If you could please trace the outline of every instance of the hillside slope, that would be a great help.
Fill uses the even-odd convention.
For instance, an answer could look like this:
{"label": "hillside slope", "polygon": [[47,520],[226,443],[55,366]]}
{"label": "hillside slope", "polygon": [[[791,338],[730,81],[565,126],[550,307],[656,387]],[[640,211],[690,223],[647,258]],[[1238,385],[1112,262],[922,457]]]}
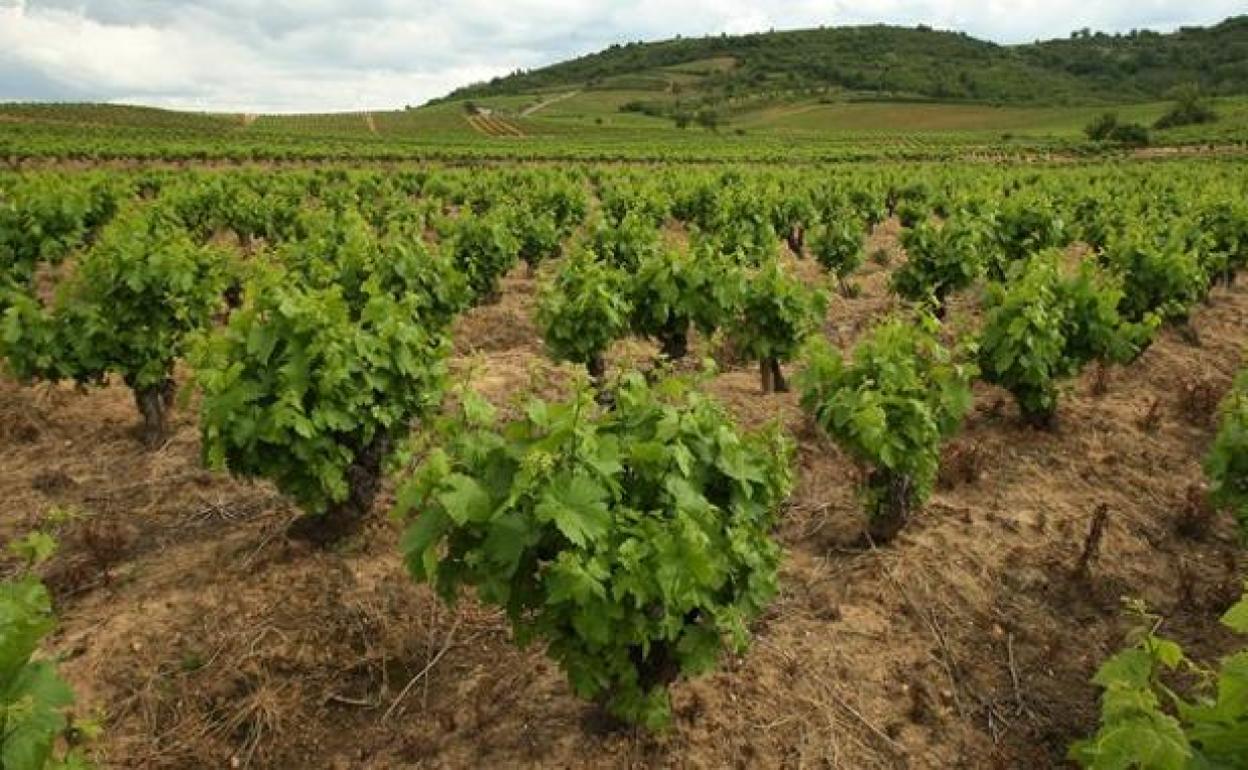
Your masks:
{"label": "hillside slope", "polygon": [[1194,82],[1213,95],[1248,94],[1248,16],[1238,16],[1208,28],[1185,28],[1173,33],[1135,32],[1125,35],[1080,32],[1067,39],[1008,46],[977,40],[964,33],[880,25],[772,32],[745,35],[678,39],[611,46],[601,52],[459,89],[445,98],[459,99],[577,88],[650,91],[704,103],[756,97],[845,91],[850,96],[1033,103],[1127,102],[1161,98],[1177,84]]}

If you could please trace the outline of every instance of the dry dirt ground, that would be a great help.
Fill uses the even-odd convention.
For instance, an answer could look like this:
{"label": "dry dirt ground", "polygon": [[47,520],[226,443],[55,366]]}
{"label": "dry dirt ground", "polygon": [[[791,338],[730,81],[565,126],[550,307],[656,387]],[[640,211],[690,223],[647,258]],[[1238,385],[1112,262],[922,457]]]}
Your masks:
{"label": "dry dirt ground", "polygon": [[[1234,646],[1215,619],[1238,596],[1248,565],[1229,520],[1194,517],[1187,499],[1212,436],[1210,403],[1226,390],[1248,343],[1248,286],[1218,290],[1193,319],[1194,334],[1169,330],[1130,367],[1086,372],[1063,398],[1057,431],[1045,434],[1020,426],[1007,393],[977,386],[976,408],[948,453],[941,490],[895,543],[875,549],[855,545],[861,526],[854,464],[807,426],[793,393],[761,397],[753,368],[728,368],[708,385],[746,425],[779,418],[798,439],[799,482],[777,532],[786,549],[781,594],[757,626],[751,650],[710,675],[674,686],[675,725],[663,736],[605,730],[593,707],[578,700],[541,650],[514,648],[503,618],[468,597],[450,609],[406,577],[397,554],[398,525],[379,512],[366,534],[333,552],[315,552],[285,540],[282,529],[296,512],[266,485],[237,482],[200,468],[193,405],[180,408],[171,440],[160,451],[144,452],[135,436],[136,413],[126,390],[116,386],[90,392],[0,382],[0,540],[56,520],[63,549],[44,569],[61,621],[49,644],[79,695],[79,712],[102,714],[106,730],[94,748],[102,766],[122,768],[782,767],[795,768],[1037,768],[1061,766],[1066,745],[1094,725],[1097,693],[1088,681],[1100,660],[1120,645],[1126,627],[1120,597],[1140,597],[1168,618],[1164,628],[1201,656],[1217,656]],[[454,369],[502,406],[522,392],[559,393],[570,371],[547,363],[529,316],[536,284],[519,271],[507,280],[502,302],[473,311],[458,324]],[[856,299],[834,298],[825,332],[843,346],[895,304],[886,291],[887,266],[868,260]],[[1107,510],[1107,532],[1085,577],[1073,574],[1096,509]],[[884,225],[871,244],[899,261],[894,225]],[[647,346],[632,343],[617,350],[614,363],[646,360]],[[975,317],[975,298],[954,306],[954,324]],[[796,267],[814,280],[818,272],[807,260]]]}

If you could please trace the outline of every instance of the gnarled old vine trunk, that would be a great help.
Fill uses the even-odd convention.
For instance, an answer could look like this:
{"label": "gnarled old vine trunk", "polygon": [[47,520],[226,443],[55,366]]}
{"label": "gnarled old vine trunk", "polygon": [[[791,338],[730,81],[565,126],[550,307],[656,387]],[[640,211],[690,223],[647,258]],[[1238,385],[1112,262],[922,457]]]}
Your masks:
{"label": "gnarled old vine trunk", "polygon": [[394,443],[388,434],[378,433],[371,442],[356,452],[355,458],[346,471],[348,494],[344,500],[332,504],[323,514],[303,516],[294,522],[288,530],[288,534],[292,539],[302,540],[321,546],[330,545],[360,530],[367,516],[371,512],[382,481],[384,463]]}
{"label": "gnarled old vine trunk", "polygon": [[605,358],[601,353],[593,357],[586,363],[591,385],[595,392],[595,400],[599,405],[609,409],[614,407],[615,401],[615,393],[607,387],[606,374],[606,363]]}
{"label": "gnarled old vine trunk", "polygon": [[759,367],[761,387],[764,394],[789,392],[789,386],[784,377],[778,360],[774,358],[761,359]]}
{"label": "gnarled old vine trunk", "polygon": [[1057,424],[1057,413],[1055,405],[1053,408],[1033,410],[1021,409],[1021,418],[1024,423],[1033,429],[1050,431],[1055,429]]}
{"label": "gnarled old vine trunk", "polygon": [[176,386],[172,378],[166,378],[156,385],[142,388],[132,388],[136,405],[142,417],[141,438],[145,446],[150,449],[158,447],[163,443],[168,433],[168,414],[172,406],[176,392]]}
{"label": "gnarled old vine trunk", "polygon": [[648,691],[656,687],[667,687],[676,681],[680,674],[680,665],[670,643],[666,641],[656,641],[651,644],[648,655],[643,656],[641,646],[634,646],[629,649],[629,655],[637,670],[641,688]]}
{"label": "gnarled old vine trunk", "polygon": [[801,258],[803,255],[805,230],[799,225],[794,225],[786,237],[787,246],[796,258]]}
{"label": "gnarled old vine trunk", "polygon": [[670,318],[664,326],[660,334],[661,353],[668,361],[674,361],[682,359],[688,354],[688,331],[689,323],[687,319]]}
{"label": "gnarled old vine trunk", "polygon": [[868,524],[868,534],[873,542],[881,543],[891,541],[910,519],[915,503],[914,485],[910,475],[884,470],[875,470],[869,475],[868,485],[874,497],[874,508],[871,512]]}
{"label": "gnarled old vine trunk", "polygon": [[606,367],[605,357],[599,354],[592,357],[586,364],[586,368],[590,378],[591,384],[595,389],[601,389],[605,383]]}

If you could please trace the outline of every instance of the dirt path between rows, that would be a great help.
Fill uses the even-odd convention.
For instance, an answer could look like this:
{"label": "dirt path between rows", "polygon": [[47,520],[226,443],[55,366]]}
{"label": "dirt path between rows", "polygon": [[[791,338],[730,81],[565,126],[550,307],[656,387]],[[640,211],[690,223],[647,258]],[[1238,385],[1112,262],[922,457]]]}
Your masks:
{"label": "dirt path between rows", "polygon": [[580,94],[580,90],[576,90],[567,92],[545,100],[539,103],[526,108],[520,112],[520,117],[528,117],[554,104]]}

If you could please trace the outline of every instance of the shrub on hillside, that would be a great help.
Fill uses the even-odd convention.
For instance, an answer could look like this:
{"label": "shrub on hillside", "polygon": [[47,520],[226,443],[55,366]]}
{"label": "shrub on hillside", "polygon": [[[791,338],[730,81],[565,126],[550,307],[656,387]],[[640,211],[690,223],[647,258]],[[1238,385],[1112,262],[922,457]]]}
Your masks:
{"label": "shrub on hillside", "polygon": [[1197,125],[1215,122],[1218,118],[1217,114],[1207,103],[1202,100],[1199,88],[1192,83],[1175,89],[1172,93],[1175,99],[1174,103],[1166,113],[1154,123],[1154,128],[1160,130],[1189,125]]}

